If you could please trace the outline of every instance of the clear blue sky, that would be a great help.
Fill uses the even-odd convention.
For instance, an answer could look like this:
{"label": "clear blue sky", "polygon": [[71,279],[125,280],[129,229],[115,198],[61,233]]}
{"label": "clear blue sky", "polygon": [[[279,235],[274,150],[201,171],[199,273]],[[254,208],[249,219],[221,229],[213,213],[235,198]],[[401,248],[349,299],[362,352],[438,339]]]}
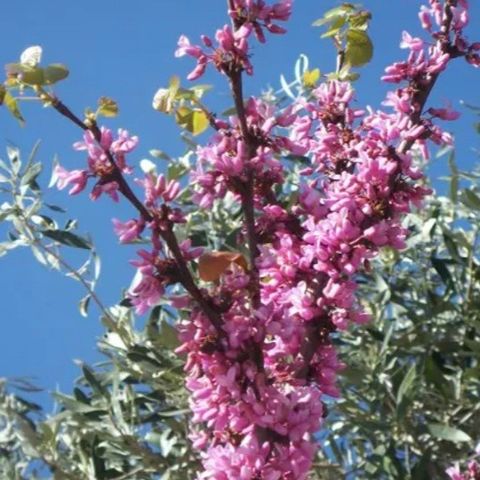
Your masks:
{"label": "clear blue sky", "polygon": [[[0,20],[0,64],[15,61],[26,47],[36,44],[43,45],[45,63],[62,62],[70,66],[71,76],[57,88],[58,95],[80,114],[87,105],[94,106],[99,96],[106,95],[114,98],[120,103],[121,115],[109,124],[113,128],[124,127],[141,137],[140,147],[129,161],[133,163],[146,157],[150,149],[159,148],[173,155],[183,152],[177,129],[172,120],[152,110],[151,101],[156,89],[166,85],[170,76],[175,73],[184,78],[194,65],[190,59],[175,59],[173,55],[179,35],[184,33],[196,41],[201,33],[211,34],[226,22],[224,0],[141,0],[136,2],[115,0],[49,1],[24,0],[3,5]],[[2,333],[0,337],[0,376],[34,376],[38,384],[48,390],[59,388],[68,392],[78,371],[72,360],[77,358],[90,362],[99,360],[95,343],[102,330],[94,307],[88,320],[79,316],[77,302],[83,293],[79,285],[39,266],[27,251],[17,251],[0,259],[0,292]],[[288,36],[270,36],[266,46],[255,46],[253,60],[257,74],[246,82],[247,93],[255,93],[267,85],[278,87],[281,72],[288,77],[299,54],[308,54],[312,64],[324,71],[333,70],[333,52],[327,40],[319,40],[319,30],[311,27],[312,21],[321,16],[323,11],[340,3],[335,1],[296,0]],[[71,216],[80,219],[80,230],[92,233],[103,261],[99,293],[107,304],[117,302],[121,288],[129,284],[133,271],[127,261],[135,255],[133,249],[119,246],[111,228],[111,216],[127,220],[133,213],[127,205],[114,205],[106,199],[91,204],[85,197],[70,198],[63,192],[47,191],[47,201],[67,206]],[[375,46],[374,59],[357,84],[359,103],[379,106],[386,89],[379,80],[386,63],[405,57],[398,47],[402,29],[418,33],[417,10],[421,2],[414,0],[365,0],[364,5],[374,13],[371,32]],[[69,169],[81,165],[84,157],[71,149],[71,144],[79,138],[79,130],[54,112],[35,105],[24,105],[27,128],[20,128],[4,110],[0,110],[0,158],[4,156],[6,141],[13,142],[27,152],[38,138],[43,141],[39,158],[46,164],[42,184],[47,185],[52,157],[57,152],[62,163]],[[460,62],[439,84],[434,97],[437,103],[461,99],[480,106],[479,72]],[[466,110],[462,120],[450,127],[457,137],[459,163],[466,169],[476,160],[471,148],[480,144],[472,129],[474,116]],[[216,86],[205,100],[219,111],[230,104],[226,82],[216,74],[209,74],[203,80]],[[471,33],[480,32],[480,4],[473,0]],[[445,172],[445,167],[439,164],[433,168],[432,176]],[[47,396],[41,395],[41,402],[47,402]]]}

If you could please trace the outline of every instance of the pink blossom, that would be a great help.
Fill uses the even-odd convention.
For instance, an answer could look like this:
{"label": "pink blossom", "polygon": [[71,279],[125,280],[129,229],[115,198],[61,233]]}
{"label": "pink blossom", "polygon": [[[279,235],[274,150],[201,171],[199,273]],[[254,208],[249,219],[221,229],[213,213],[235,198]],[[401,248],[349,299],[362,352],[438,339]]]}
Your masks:
{"label": "pink blossom", "polygon": [[130,220],[126,222],[122,222],[114,218],[112,221],[114,225],[115,232],[118,236],[121,243],[127,243],[131,242],[139,237],[144,228],[144,224],[137,220]]}
{"label": "pink blossom", "polygon": [[447,108],[432,108],[428,109],[428,113],[429,113],[435,117],[445,120],[449,120],[451,121],[456,120],[460,117],[460,113],[456,111],[455,111],[449,106],[445,107]]}
{"label": "pink blossom", "polygon": [[84,170],[78,170],[68,171],[61,166],[57,165],[54,170],[54,174],[57,178],[56,185],[61,190],[67,187],[68,185],[72,185],[72,187],[69,191],[69,194],[72,195],[78,194],[84,190],[86,186],[88,178],[88,173]]}
{"label": "pink blossom", "polygon": [[413,51],[418,51],[424,48],[424,41],[417,37],[412,37],[407,31],[403,31],[402,36],[402,41],[400,44],[400,48],[407,48]]}
{"label": "pink blossom", "polygon": [[456,466],[450,467],[446,470],[447,475],[449,476],[451,480],[466,480],[466,477],[461,473],[459,465],[454,465]]}

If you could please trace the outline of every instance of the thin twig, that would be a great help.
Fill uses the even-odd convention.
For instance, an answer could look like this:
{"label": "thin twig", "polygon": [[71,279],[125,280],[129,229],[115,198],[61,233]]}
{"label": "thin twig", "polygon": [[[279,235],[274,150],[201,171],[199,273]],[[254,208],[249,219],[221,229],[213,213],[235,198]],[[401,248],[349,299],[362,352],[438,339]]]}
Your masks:
{"label": "thin twig", "polygon": [[141,472],[144,471],[144,467],[143,466],[139,466],[133,470],[120,476],[113,479],[114,480],[124,480],[128,479]]}

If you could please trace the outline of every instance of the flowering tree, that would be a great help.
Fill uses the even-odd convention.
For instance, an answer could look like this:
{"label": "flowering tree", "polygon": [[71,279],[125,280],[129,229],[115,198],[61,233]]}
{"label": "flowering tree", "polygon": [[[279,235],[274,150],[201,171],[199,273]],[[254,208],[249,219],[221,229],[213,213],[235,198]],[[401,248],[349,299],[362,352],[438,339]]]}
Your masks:
{"label": "flowering tree", "polygon": [[[340,396],[335,379],[346,364],[338,359],[333,339],[351,323],[362,325],[370,320],[357,292],[360,279],[371,271],[371,263],[379,251],[404,249],[408,230],[402,219],[430,193],[414,157],[428,158],[430,145],[450,145],[453,138],[439,127],[439,120],[455,120],[459,115],[449,108],[426,105],[437,79],[457,57],[475,66],[480,65],[480,43],[470,43],[462,31],[469,21],[466,0],[431,0],[419,13],[428,41],[403,33],[401,47],[408,50],[407,59],[387,67],[383,80],[397,86],[387,94],[383,110],[354,108],[353,69],[369,61],[373,47],[367,34],[369,14],[348,3],[328,12],[320,22],[337,46],[337,70],[322,81],[318,72],[305,72],[300,95],[287,105],[263,98],[243,98],[244,74],[253,75],[250,53],[252,41],[265,42],[268,34],[283,34],[292,9],[291,0],[268,4],[262,0],[228,0],[229,23],[196,46],[185,36],[180,37],[176,56],[192,56],[197,63],[187,79],[196,81],[210,65],[228,80],[235,111],[224,118],[213,114],[201,101],[204,87],[182,88],[177,78],[154,96],[154,108],[175,115],[179,124],[195,135],[210,126],[214,132],[211,140],[178,163],[190,176],[191,188],[182,188],[182,181],[158,173],[153,163],[142,164],[143,176],[134,180],[141,193],[126,179],[134,170],[126,160],[139,141],[122,128],[116,135],[98,123],[100,117],[114,115],[117,107],[114,101],[103,97],[96,112],[88,110],[79,118],[49,87],[69,74],[63,65],[40,66],[40,49],[34,46],[23,53],[20,63],[7,65],[7,79],[0,92],[2,101],[17,118],[23,121],[14,91],[31,89],[39,100],[77,125],[85,133],[74,149],[87,152],[86,168],[72,170],[56,165],[52,182],[75,196],[92,184],[90,196],[93,201],[105,193],[117,202],[123,197],[136,209],[135,219],[113,222],[121,243],[142,241],[147,245],[133,262],[138,272],[121,306],[113,310],[100,306],[118,348],[110,357],[124,368],[131,361],[167,362],[178,376],[180,360],[168,351],[158,361],[146,347],[131,351],[146,339],[135,338],[127,327],[133,309],[139,315],[152,311],[153,325],[161,320],[163,339],[168,335],[167,315],[176,319],[179,343],[174,352],[183,359],[190,416],[188,437],[202,465],[197,469],[188,447],[181,446],[175,462],[163,461],[160,469],[197,471],[198,478],[233,479],[304,479],[312,469],[318,445],[314,435],[322,428],[327,398]],[[90,453],[98,462],[78,467],[85,478],[124,478],[159,473],[155,452],[132,438],[131,422],[124,417],[118,378],[109,388],[86,367],[84,378],[108,405],[99,411],[107,411],[113,425],[97,427],[119,441],[117,456],[106,461],[100,452],[103,443],[93,434]],[[40,216],[36,205],[15,226],[19,232],[18,241],[33,245],[46,262],[62,266],[54,245],[41,243],[45,236],[58,243],[91,246],[69,230],[60,231],[48,217]],[[62,459],[54,441],[42,458],[65,478],[76,478],[76,467]],[[201,220],[213,211],[215,228],[222,236],[218,247],[211,248]],[[92,417],[98,406],[78,392],[75,400]],[[12,192],[19,173],[18,153],[11,152]],[[11,407],[25,434],[34,435],[23,416]],[[96,301],[92,285],[76,269],[74,273]],[[171,431],[178,428],[182,412],[173,410]],[[35,189],[35,170],[23,189]],[[162,395],[178,378],[171,377],[161,387]],[[131,464],[121,454],[133,451],[137,459]],[[39,237],[35,237],[34,219],[44,227]],[[168,433],[160,444],[163,454],[168,448]],[[152,414],[157,409],[146,400],[143,407]],[[232,214],[229,222],[222,221],[222,212]],[[146,380],[139,373],[133,383]],[[158,381],[152,371],[151,385]],[[155,334],[147,330],[148,342]]]}

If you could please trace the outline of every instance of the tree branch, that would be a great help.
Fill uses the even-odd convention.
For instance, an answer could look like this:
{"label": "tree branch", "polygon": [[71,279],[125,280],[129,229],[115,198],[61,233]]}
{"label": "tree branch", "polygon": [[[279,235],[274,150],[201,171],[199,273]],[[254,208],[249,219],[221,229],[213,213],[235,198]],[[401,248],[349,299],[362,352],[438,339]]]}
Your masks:
{"label": "tree branch", "polygon": [[[221,332],[221,316],[215,311],[211,302],[204,295],[197,286],[185,261],[172,227],[167,230],[158,230],[160,235],[167,245],[173,256],[177,266],[179,275],[180,282],[187,291],[197,303],[220,334]],[[155,221],[154,217],[136,195],[131,188],[117,164],[113,155],[110,150],[102,148],[113,169],[112,176],[112,180],[118,183],[119,190],[122,194],[137,210],[146,222]],[[51,98],[52,104],[57,111],[85,131],[91,131],[100,147],[101,133],[96,124],[88,125],[79,118],[64,104],[56,98]]]}
{"label": "tree branch", "polygon": [[[413,125],[420,125],[421,119],[425,105],[433,88],[442,72],[440,71],[430,75],[426,82],[422,82],[422,78],[411,82],[411,86],[416,93],[413,99],[413,104],[416,109],[411,118]],[[453,17],[450,6],[456,6],[457,0],[446,0],[444,6],[444,20],[440,29],[440,33],[443,37],[442,42],[442,52],[449,54],[451,58],[455,58],[461,55],[457,48],[451,43],[450,34]],[[403,141],[398,148],[399,153],[404,154],[409,151],[416,141],[415,139]]]}

